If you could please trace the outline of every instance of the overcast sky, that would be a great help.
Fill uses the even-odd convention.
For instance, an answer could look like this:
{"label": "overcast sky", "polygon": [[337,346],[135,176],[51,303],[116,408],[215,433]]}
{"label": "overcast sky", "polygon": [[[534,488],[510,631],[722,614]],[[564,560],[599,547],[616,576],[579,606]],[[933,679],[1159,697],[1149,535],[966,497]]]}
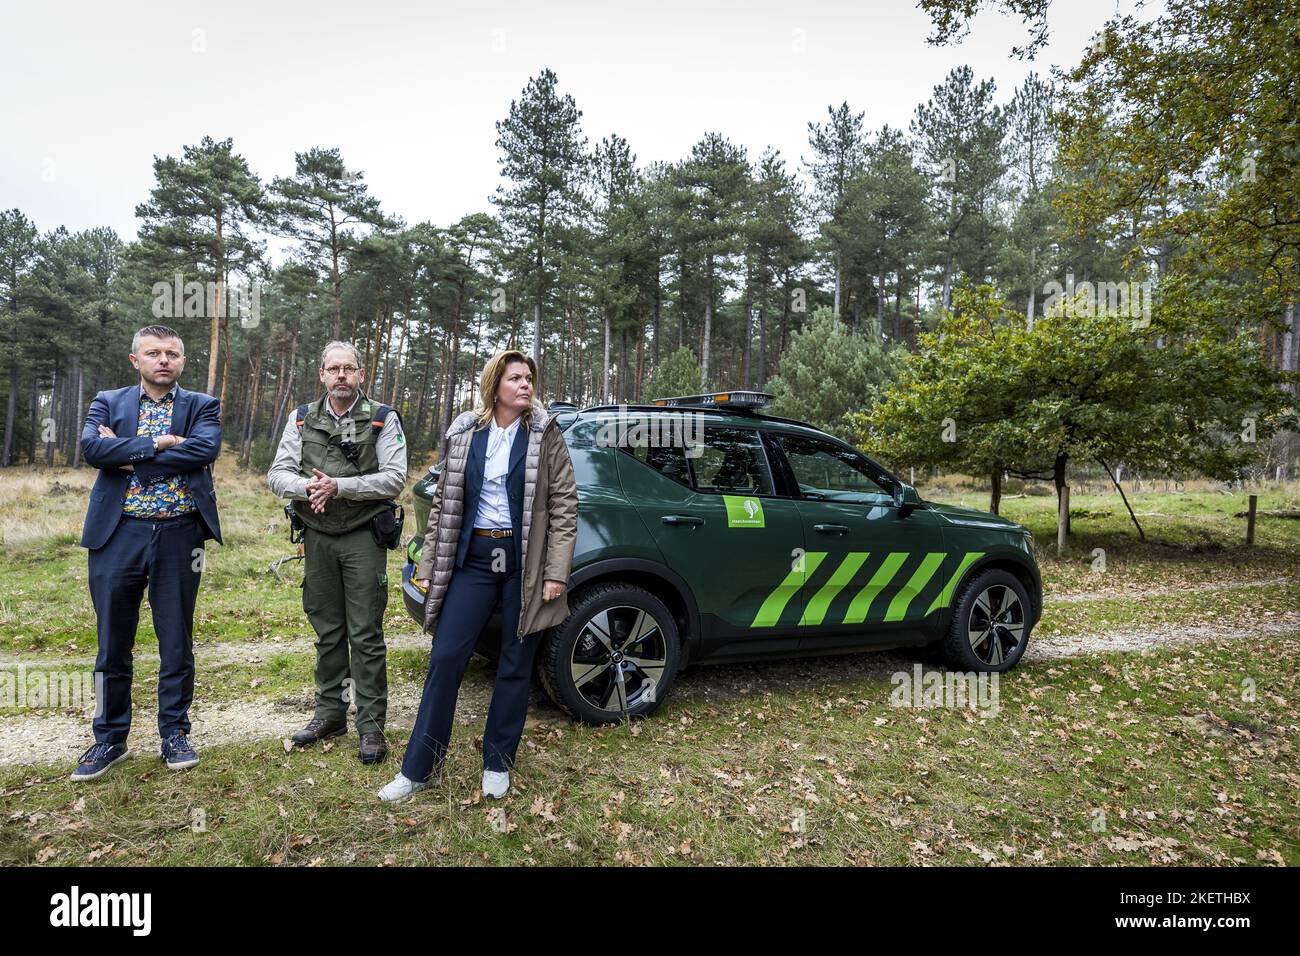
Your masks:
{"label": "overcast sky", "polygon": [[718,130],[757,156],[767,144],[778,148],[793,166],[807,151],[807,124],[843,100],[866,113],[866,127],[906,126],[914,110],[955,65],[970,63],[979,78],[994,77],[1003,102],[1031,68],[1046,75],[1052,63],[1070,66],[1115,7],[1114,0],[1055,0],[1051,8],[1052,44],[1031,64],[1008,55],[1027,35],[1022,25],[998,14],[982,14],[963,44],[928,47],[929,20],[907,0],[800,0],[588,2],[477,2],[473,4],[370,2],[250,2],[4,3],[0,17],[0,208],[18,207],[44,231],[62,224],[73,230],[108,224],[126,239],[136,234],[135,206],[151,189],[153,156],[180,153],[184,144],[229,136],[262,180],[292,173],[295,151],[337,145],[390,213],[445,226],[471,211],[487,210],[498,176],[495,126],[532,75],[549,66],[583,113],[582,127],[591,142],[615,132],[627,139],[640,162],[681,159],[705,131]]}

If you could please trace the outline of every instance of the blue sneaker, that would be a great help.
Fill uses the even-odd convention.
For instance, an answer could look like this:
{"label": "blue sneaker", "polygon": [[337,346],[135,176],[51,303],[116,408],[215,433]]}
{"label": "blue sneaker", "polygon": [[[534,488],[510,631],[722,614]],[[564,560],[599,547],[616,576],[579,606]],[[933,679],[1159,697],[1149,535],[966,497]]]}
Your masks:
{"label": "blue sneaker", "polygon": [[200,761],[197,753],[189,743],[185,734],[179,733],[163,739],[161,745],[160,758],[166,761],[168,767],[173,770],[184,769],[197,765]]}
{"label": "blue sneaker", "polygon": [[127,758],[128,752],[124,745],[105,743],[94,743],[82,756],[77,767],[68,779],[75,781],[90,781],[98,778],[108,771],[115,764]]}

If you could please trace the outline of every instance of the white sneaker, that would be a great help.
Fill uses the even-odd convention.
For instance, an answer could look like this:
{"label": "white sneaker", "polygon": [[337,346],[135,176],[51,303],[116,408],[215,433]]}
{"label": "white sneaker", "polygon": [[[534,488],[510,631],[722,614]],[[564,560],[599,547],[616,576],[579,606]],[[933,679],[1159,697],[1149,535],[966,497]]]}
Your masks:
{"label": "white sneaker", "polygon": [[483,774],[482,785],[482,790],[485,796],[496,799],[503,797],[509,789],[509,772],[485,770]]}
{"label": "white sneaker", "polygon": [[390,802],[401,802],[410,798],[413,794],[430,786],[429,782],[417,782],[409,779],[399,772],[394,779],[382,788],[377,795],[381,801]]}

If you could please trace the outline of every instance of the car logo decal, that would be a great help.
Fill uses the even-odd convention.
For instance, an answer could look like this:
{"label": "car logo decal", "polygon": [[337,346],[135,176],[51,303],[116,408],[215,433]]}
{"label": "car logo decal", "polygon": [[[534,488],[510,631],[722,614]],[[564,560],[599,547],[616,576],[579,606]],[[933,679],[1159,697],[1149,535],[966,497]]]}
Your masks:
{"label": "car logo decal", "polygon": [[728,527],[765,528],[765,520],[761,501],[753,497],[743,496],[723,495],[727,510]]}

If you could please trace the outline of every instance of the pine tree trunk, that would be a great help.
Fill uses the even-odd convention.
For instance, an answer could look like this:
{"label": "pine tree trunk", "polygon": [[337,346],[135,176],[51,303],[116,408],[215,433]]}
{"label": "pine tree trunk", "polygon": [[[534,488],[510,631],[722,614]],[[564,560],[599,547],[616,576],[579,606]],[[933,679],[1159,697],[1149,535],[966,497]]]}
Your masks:
{"label": "pine tree trunk", "polygon": [[639,404],[642,400],[642,390],[645,366],[645,343],[644,326],[641,325],[635,352],[636,356],[636,370],[634,384],[633,402]]}
{"label": "pine tree trunk", "polygon": [[[462,320],[464,299],[464,280],[459,282],[457,302],[452,324],[450,339],[445,350],[447,365],[446,377],[445,407],[441,409],[441,425],[438,445],[440,462],[445,451],[445,436],[450,424],[455,405],[456,385],[458,370],[459,333]],[[476,371],[474,366],[477,362],[477,328],[474,359],[470,371],[471,377]]]}
{"label": "pine tree trunk", "polygon": [[416,408],[415,425],[413,435],[418,437],[422,432],[427,405],[427,394],[431,367],[432,335],[425,335],[424,340],[426,344],[419,388],[419,395]]}
{"label": "pine tree trunk", "polygon": [[383,304],[382,299],[377,306],[375,317],[375,326],[374,337],[371,341],[367,360],[366,383],[367,391],[373,392],[375,385],[375,379],[378,373],[378,365],[381,352],[383,335]]}
{"label": "pine tree trunk", "polygon": [[255,361],[250,361],[250,377],[247,407],[245,411],[239,451],[239,462],[243,465],[248,466],[250,459],[251,445],[255,427],[257,406],[260,399],[262,372],[264,353],[259,351]]}
{"label": "pine tree trunk", "polygon": [[[565,317],[565,339],[564,358],[561,364],[560,379],[557,386],[557,398],[563,400],[576,390],[578,370],[578,359],[574,334],[573,311],[572,298],[566,300]],[[574,387],[570,389],[570,381],[574,382]]]}
{"label": "pine tree trunk", "polygon": [[1027,308],[1026,319],[1026,330],[1032,331],[1035,323],[1036,303],[1036,277],[1035,262],[1036,258],[1035,251],[1031,249],[1030,286]]}
{"label": "pine tree trunk", "polygon": [[45,446],[45,465],[52,468],[54,460],[54,452],[57,436],[54,432],[58,417],[57,403],[61,381],[58,357],[56,356],[51,382],[50,405],[47,416],[46,421],[42,423],[42,440]]}
{"label": "pine tree trunk", "polygon": [[610,404],[609,373],[611,344],[610,340],[611,336],[609,315],[604,315],[603,336],[603,352],[601,398],[601,404]]}
{"label": "pine tree trunk", "polygon": [[81,451],[79,430],[84,417],[84,398],[85,394],[84,383],[84,368],[79,358],[77,368],[77,378],[75,402],[75,414],[73,418],[72,453],[72,467],[77,468],[81,466]]}
{"label": "pine tree trunk", "polygon": [[540,298],[535,305],[534,316],[534,326],[533,333],[534,339],[532,352],[534,360],[538,367],[538,374],[539,380],[535,385],[534,394],[538,395],[542,394],[543,385],[542,380],[542,306]]}
{"label": "pine tree trunk", "polygon": [[752,388],[751,371],[753,306],[752,283],[747,280],[744,304],[744,340],[742,364],[744,388],[748,390]]}
{"label": "pine tree trunk", "polygon": [[215,272],[215,294],[212,306],[209,363],[206,387],[206,394],[215,395],[217,366],[221,331],[222,296],[225,270],[223,239],[223,217],[219,211],[215,220],[217,256]]}
{"label": "pine tree trunk", "polygon": [[653,338],[652,363],[657,369],[660,359],[660,353],[659,349],[660,339],[662,290],[658,266],[656,263],[653,303]]}
{"label": "pine tree trunk", "polygon": [[30,466],[36,463],[36,446],[39,435],[39,373],[33,369],[31,400],[30,405],[30,440],[28,446],[27,462]]}
{"label": "pine tree trunk", "polygon": [[331,328],[331,341],[339,340],[341,332],[341,279],[339,267],[340,248],[338,238],[334,207],[331,202],[329,208],[332,267],[331,274],[335,308]]}
{"label": "pine tree trunk", "polygon": [[299,336],[295,335],[291,337],[291,349],[286,365],[288,378],[283,381],[282,390],[278,399],[269,439],[272,448],[277,447],[283,425],[284,417],[293,393],[294,384],[298,371],[296,359]]}
{"label": "pine tree trunk", "polygon": [[701,388],[706,388],[710,378],[710,362],[711,340],[713,313],[713,260],[711,255],[708,260],[708,273],[707,277],[703,335],[701,347]]}
{"label": "pine tree trunk", "polygon": [[885,275],[883,271],[878,274],[877,291],[876,328],[874,338],[878,345],[880,338],[883,333],[885,293]]}
{"label": "pine tree trunk", "polygon": [[225,408],[231,356],[228,333],[228,322],[223,320],[221,323],[221,333],[223,348],[225,355],[225,362],[223,369],[219,399],[221,409]]}
{"label": "pine tree trunk", "polygon": [[618,394],[620,404],[626,404],[628,399],[628,381],[630,377],[628,370],[627,331],[625,327],[620,332],[620,358],[618,376]]}
{"label": "pine tree trunk", "polygon": [[402,374],[404,363],[403,359],[409,332],[409,320],[404,317],[392,375],[393,383],[389,405],[400,410],[402,401],[401,388]]}
{"label": "pine tree trunk", "polygon": [[[19,389],[19,372],[16,354],[10,372],[9,391],[6,404],[6,417],[2,466],[7,467],[13,463],[14,453],[16,444],[15,439],[17,397]],[[15,327],[15,348],[17,348],[17,331]]]}

